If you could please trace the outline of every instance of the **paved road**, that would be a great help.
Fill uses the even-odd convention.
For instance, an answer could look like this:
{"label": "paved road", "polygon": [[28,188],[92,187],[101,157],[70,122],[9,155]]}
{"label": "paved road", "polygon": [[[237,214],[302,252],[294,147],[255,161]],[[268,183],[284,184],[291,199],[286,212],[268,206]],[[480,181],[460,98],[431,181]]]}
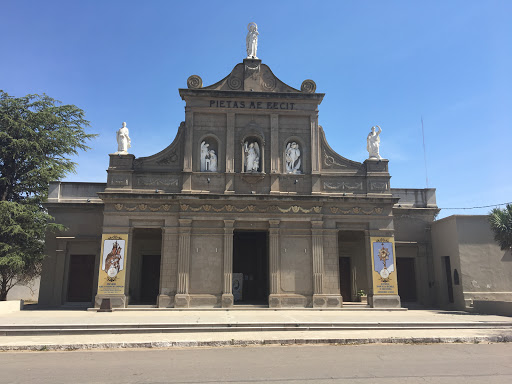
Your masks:
{"label": "paved road", "polygon": [[9,383],[223,383],[337,383],[341,382],[360,383],[405,383],[512,383],[512,344],[373,345],[347,346],[307,346],[216,348],[171,349],[167,350],[139,350],[47,352],[0,352],[0,383]]}

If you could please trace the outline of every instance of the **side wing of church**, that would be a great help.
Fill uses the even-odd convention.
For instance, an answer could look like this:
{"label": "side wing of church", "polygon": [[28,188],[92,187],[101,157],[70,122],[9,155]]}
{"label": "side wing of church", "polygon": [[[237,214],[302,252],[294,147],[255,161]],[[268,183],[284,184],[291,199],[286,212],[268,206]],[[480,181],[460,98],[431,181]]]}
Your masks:
{"label": "side wing of church", "polygon": [[427,230],[437,213],[434,190],[391,189],[387,160],[377,155],[361,163],[341,157],[328,144],[322,127],[318,123],[318,107],[324,98],[312,80],[305,80],[298,90],[280,81],[261,60],[251,57],[236,65],[228,76],[213,85],[203,86],[200,76],[191,76],[179,92],[185,103],[185,121],[181,123],[174,141],[159,153],[148,157],[137,157],[126,152],[111,154],[106,183],[51,183],[47,206],[50,213],[70,230],[56,236],[49,235],[39,298],[40,305],[57,307],[73,303],[100,306],[104,299],[109,299],[114,307],[137,305],[180,308],[255,305],[272,308],[293,307],[338,308],[365,295],[371,307],[397,308],[401,306],[401,295],[408,300],[431,305],[432,261],[430,234]]}

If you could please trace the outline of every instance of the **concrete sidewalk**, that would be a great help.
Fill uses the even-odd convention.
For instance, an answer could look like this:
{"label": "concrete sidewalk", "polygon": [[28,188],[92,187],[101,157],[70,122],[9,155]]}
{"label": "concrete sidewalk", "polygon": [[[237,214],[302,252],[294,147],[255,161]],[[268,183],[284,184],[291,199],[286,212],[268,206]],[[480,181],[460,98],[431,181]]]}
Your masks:
{"label": "concrete sidewalk", "polygon": [[0,350],[64,350],[102,348],[172,347],[237,345],[295,344],[327,343],[334,344],[399,343],[476,342],[512,342],[512,317],[482,315],[463,312],[432,310],[387,311],[359,310],[355,311],[333,310],[220,310],[178,310],[156,311],[134,310],[103,313],[82,310],[24,311],[0,315]]}

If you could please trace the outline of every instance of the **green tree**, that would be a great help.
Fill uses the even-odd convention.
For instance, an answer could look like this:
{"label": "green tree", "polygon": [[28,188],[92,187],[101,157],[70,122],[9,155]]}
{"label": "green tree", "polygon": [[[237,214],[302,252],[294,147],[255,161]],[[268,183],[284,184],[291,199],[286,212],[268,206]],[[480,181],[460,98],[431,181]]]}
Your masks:
{"label": "green tree", "polygon": [[490,213],[488,218],[491,228],[494,233],[494,237],[495,241],[499,244],[502,250],[512,249],[512,204],[507,204],[505,209],[494,208]]}
{"label": "green tree", "polygon": [[63,178],[67,174],[76,170],[76,164],[70,160],[70,156],[77,155],[79,150],[88,150],[87,141],[97,135],[85,133],[85,128],[89,126],[83,111],[74,105],[64,105],[46,95],[31,95],[15,98],[0,90],[0,300],[6,300],[7,293],[14,285],[28,282],[40,273],[41,264],[44,257],[44,240],[46,231],[63,230],[63,226],[51,222],[52,218],[43,207],[43,203],[47,196],[49,182]]}

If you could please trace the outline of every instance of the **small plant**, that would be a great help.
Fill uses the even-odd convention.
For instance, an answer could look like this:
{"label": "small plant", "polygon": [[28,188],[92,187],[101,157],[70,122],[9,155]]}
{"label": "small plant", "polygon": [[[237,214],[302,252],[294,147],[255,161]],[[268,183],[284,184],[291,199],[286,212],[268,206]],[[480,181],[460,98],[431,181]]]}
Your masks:
{"label": "small plant", "polygon": [[365,291],[361,289],[362,290],[357,291],[357,296],[359,297],[366,296],[366,292]]}

